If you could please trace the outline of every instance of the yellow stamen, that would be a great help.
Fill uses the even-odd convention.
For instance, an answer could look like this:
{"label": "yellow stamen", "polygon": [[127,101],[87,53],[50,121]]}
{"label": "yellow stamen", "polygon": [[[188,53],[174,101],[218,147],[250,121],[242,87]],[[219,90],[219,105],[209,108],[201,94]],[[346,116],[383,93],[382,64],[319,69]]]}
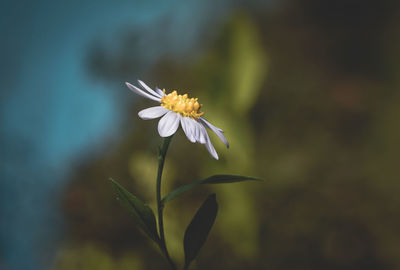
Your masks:
{"label": "yellow stamen", "polygon": [[187,94],[182,95],[178,95],[176,90],[172,92],[165,96],[165,88],[163,91],[164,95],[161,99],[161,105],[167,109],[175,112],[180,114],[185,117],[191,117],[197,119],[205,113],[199,111],[202,105],[197,100],[197,98],[188,98]]}

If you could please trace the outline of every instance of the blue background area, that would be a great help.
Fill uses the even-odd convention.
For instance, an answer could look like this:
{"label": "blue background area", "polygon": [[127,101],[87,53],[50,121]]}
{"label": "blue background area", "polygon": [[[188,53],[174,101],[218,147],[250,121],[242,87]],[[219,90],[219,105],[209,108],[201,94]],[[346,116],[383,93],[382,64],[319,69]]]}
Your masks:
{"label": "blue background area", "polygon": [[116,134],[120,116],[124,110],[123,103],[119,102],[122,93],[107,91],[107,85],[93,81],[88,75],[85,69],[84,60],[88,44],[101,31],[110,32],[113,27],[127,23],[131,18],[128,1],[122,6],[114,8],[104,5],[92,6],[81,2],[25,1],[10,1],[1,8],[2,15],[1,30],[2,36],[1,53],[2,62],[1,75],[2,87],[1,122],[2,126],[1,185],[1,253],[3,264],[9,269],[41,269],[47,266],[62,232],[62,217],[59,213],[59,196],[76,159],[81,155],[86,155]]}

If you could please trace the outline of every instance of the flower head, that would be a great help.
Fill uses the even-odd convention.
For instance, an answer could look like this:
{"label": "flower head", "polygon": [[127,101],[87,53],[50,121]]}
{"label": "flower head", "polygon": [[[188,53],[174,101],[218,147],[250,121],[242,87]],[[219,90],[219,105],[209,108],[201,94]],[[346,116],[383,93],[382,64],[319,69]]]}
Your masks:
{"label": "flower head", "polygon": [[187,94],[179,95],[176,90],[166,95],[165,90],[161,91],[158,87],[154,90],[152,89],[143,82],[138,80],[139,85],[143,88],[143,90],[129,83],[126,83],[129,89],[135,93],[152,100],[160,103],[160,106],[151,107],[143,110],[138,113],[139,117],[145,120],[162,117],[158,124],[158,131],[161,137],[168,137],[174,134],[180,125],[188,139],[193,143],[197,142],[205,145],[205,146],[213,158],[218,159],[218,155],[213,145],[212,144],[206,129],[207,128],[213,131],[228,148],[229,144],[223,133],[223,130],[213,125],[203,118],[204,112],[200,111],[202,105],[199,103],[197,98],[189,98]]}

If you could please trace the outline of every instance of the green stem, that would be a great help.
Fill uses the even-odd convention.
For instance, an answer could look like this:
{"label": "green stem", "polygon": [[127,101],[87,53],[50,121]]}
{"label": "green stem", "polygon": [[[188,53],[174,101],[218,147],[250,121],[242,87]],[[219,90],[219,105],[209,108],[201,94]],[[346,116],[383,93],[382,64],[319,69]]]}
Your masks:
{"label": "green stem", "polygon": [[172,136],[163,139],[162,145],[159,152],[158,161],[158,170],[156,184],[157,211],[158,213],[158,224],[160,237],[160,241],[159,245],[161,249],[169,263],[172,269],[176,270],[176,266],[170,257],[167,248],[164,234],[163,215],[163,210],[164,206],[161,200],[161,181],[165,158]]}

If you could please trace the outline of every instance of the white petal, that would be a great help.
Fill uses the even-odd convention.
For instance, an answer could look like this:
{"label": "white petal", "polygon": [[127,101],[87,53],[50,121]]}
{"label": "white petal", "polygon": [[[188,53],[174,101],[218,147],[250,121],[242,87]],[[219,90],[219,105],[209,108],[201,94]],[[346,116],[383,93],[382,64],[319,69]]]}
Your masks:
{"label": "white petal", "polygon": [[158,131],[161,137],[168,137],[174,134],[177,130],[179,126],[180,120],[181,115],[174,112],[170,111],[168,113],[163,116],[160,120],[158,124]]}
{"label": "white petal", "polygon": [[223,134],[223,131],[220,129],[216,127],[203,118],[200,117],[200,121],[208,128],[212,130],[218,137],[226,146],[228,148],[229,148],[229,144],[226,138]]}
{"label": "white petal", "polygon": [[191,132],[192,137],[195,141],[196,142],[198,137],[197,128],[197,126],[196,121],[189,117],[185,117],[186,119],[186,123],[188,127],[190,134]]}
{"label": "white petal", "polygon": [[198,127],[197,122],[192,119],[191,120],[192,126],[194,133],[193,133],[197,143],[198,142],[200,141],[200,129]]}
{"label": "white petal", "polygon": [[189,117],[181,117],[181,125],[184,132],[189,140],[190,141],[193,143],[195,143],[196,142],[195,137],[192,131],[190,119]]}
{"label": "white petal", "polygon": [[201,144],[205,144],[207,141],[207,139],[208,135],[206,130],[204,126],[199,122],[198,121],[198,126],[200,134],[199,141]]}
{"label": "white petal", "polygon": [[155,90],[158,94],[160,97],[164,96],[164,92],[160,89],[157,87],[156,86]]}
{"label": "white petal", "polygon": [[[196,120],[192,118],[188,117],[188,118],[191,123],[193,131],[193,134],[196,141],[202,144],[205,144],[206,142],[204,131],[203,132],[202,127],[204,130],[204,127]],[[206,131],[205,132],[206,134]]]}
{"label": "white petal", "polygon": [[161,99],[153,96],[154,95],[151,95],[147,93],[142,90],[141,90],[135,86],[127,82],[126,81],[126,85],[127,85],[129,89],[135,93],[152,100],[159,102],[161,102]]}
{"label": "white petal", "polygon": [[151,94],[155,96],[155,97],[159,97],[160,98],[161,96],[153,90],[147,85],[142,81],[140,80],[138,80],[138,83],[146,90]]}
{"label": "white petal", "polygon": [[206,148],[212,157],[216,159],[217,160],[219,159],[218,155],[214,147],[211,142],[210,138],[209,137],[207,133],[205,148],[206,146]]}
{"label": "white petal", "polygon": [[143,119],[144,120],[154,119],[162,116],[168,112],[169,110],[161,106],[154,106],[156,107],[152,107],[142,110],[138,113],[139,117]]}
{"label": "white petal", "polygon": [[194,141],[195,143],[196,141],[197,136],[196,133],[197,130],[196,129],[197,124],[196,126],[196,121],[189,117],[184,117],[186,118],[186,122],[190,135],[191,133],[192,138]]}

